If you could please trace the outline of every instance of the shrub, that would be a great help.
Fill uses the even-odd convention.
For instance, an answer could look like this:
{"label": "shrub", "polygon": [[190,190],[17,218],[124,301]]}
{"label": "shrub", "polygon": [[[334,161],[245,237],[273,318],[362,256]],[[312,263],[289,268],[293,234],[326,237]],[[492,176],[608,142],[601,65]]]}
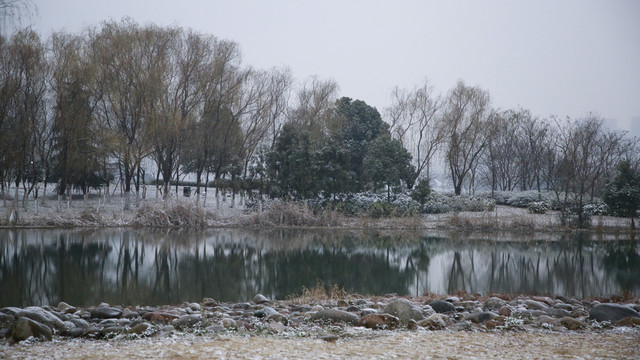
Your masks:
{"label": "shrub", "polygon": [[549,204],[545,201],[533,201],[535,202],[530,202],[527,207],[529,211],[529,213],[534,214],[545,214],[549,209]]}

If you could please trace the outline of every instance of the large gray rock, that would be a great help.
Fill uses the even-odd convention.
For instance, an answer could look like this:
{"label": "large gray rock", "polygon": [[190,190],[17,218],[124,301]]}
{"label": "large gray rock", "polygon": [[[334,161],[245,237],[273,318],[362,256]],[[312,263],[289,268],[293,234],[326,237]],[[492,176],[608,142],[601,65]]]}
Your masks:
{"label": "large gray rock", "polygon": [[358,323],[359,317],[355,314],[340,310],[336,309],[327,309],[325,310],[321,310],[315,313],[311,316],[311,320],[315,321],[320,320],[320,321],[339,322],[344,322],[355,326]]}
{"label": "large gray rock", "polygon": [[271,315],[278,314],[278,312],[274,309],[273,308],[268,306],[264,306],[262,309],[256,310],[253,315],[259,318],[265,318]]}
{"label": "large gray rock", "polygon": [[400,298],[391,301],[386,305],[384,309],[384,313],[385,313],[398,317],[402,323],[406,324],[410,320],[419,321],[425,319],[424,315],[419,307],[414,303],[406,299]]}
{"label": "large gray rock", "polygon": [[527,307],[530,310],[534,310],[545,311],[550,307],[546,304],[542,302],[534,300],[526,300],[524,303]]}
{"label": "large gray rock", "polygon": [[265,296],[261,294],[256,294],[253,300],[256,304],[260,304],[267,303],[269,300]]}
{"label": "large gray rock", "polygon": [[589,313],[589,317],[598,321],[608,321],[611,323],[615,323],[620,320],[626,317],[640,317],[639,313],[631,308],[623,305],[611,303],[605,303],[594,306]]}
{"label": "large gray rock", "polygon": [[483,307],[484,309],[491,310],[497,310],[506,305],[506,301],[496,297],[491,297],[484,302]]}
{"label": "large gray rock", "polygon": [[455,308],[453,304],[449,302],[440,300],[435,300],[429,303],[429,304],[433,310],[437,313],[446,313],[455,312]]}
{"label": "large gray rock", "polygon": [[489,320],[491,320],[499,316],[495,313],[488,311],[484,311],[486,312],[480,312],[471,314],[466,317],[466,319],[472,322],[481,324]]}
{"label": "large gray rock", "polygon": [[203,319],[201,315],[199,314],[192,314],[190,315],[185,315],[173,321],[172,324],[176,329],[182,330],[190,328],[194,326],[199,323],[202,323]]}
{"label": "large gray rock", "polygon": [[101,306],[87,310],[90,312],[92,318],[105,319],[116,318],[120,318],[123,314],[122,310],[115,308],[107,306]]}
{"label": "large gray rock", "polygon": [[31,319],[27,317],[21,317],[16,320],[13,330],[12,336],[15,341],[20,341],[25,340],[31,337],[40,338],[44,338],[48,340],[52,340],[52,330],[48,326],[37,321]]}
{"label": "large gray rock", "polygon": [[563,309],[557,308],[548,308],[546,311],[548,314],[554,317],[558,318],[569,317],[571,316],[571,312]]}
{"label": "large gray rock", "polygon": [[21,311],[15,315],[16,319],[25,317],[38,322],[46,325],[51,328],[58,330],[62,330],[66,329],[64,322],[59,318],[50,312],[40,307],[33,306],[25,308]]}

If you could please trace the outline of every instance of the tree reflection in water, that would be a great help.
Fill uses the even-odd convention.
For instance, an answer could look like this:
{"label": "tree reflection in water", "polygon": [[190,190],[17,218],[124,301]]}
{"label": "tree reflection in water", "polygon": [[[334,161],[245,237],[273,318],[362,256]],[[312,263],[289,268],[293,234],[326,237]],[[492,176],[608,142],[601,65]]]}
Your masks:
{"label": "tree reflection in water", "polygon": [[87,230],[15,230],[0,230],[0,306],[19,306],[55,304],[62,301],[81,306],[94,305],[104,301],[114,304],[171,304],[211,297],[224,301],[246,301],[258,293],[280,299],[300,292],[303,287],[312,287],[319,281],[340,286],[351,292],[373,295],[396,293],[403,295],[420,295],[425,292],[452,293],[457,291],[550,294],[583,297],[611,294],[626,289],[635,294],[640,293],[640,258],[637,241],[592,239],[588,236],[539,240],[476,240],[460,238],[459,234],[369,233],[350,231],[275,230],[271,231],[223,230],[194,231],[117,229]]}

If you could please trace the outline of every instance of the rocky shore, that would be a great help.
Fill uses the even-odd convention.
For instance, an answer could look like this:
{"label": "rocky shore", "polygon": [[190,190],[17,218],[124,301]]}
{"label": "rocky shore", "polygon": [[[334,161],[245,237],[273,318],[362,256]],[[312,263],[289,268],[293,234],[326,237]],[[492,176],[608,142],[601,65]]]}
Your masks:
{"label": "rocky shore", "polygon": [[406,298],[392,294],[382,297],[367,297],[349,295],[339,299],[317,299],[299,298],[282,301],[270,300],[258,293],[252,301],[239,303],[223,303],[207,297],[198,303],[185,303],[178,306],[151,307],[147,306],[114,306],[106,304],[88,308],[78,308],[62,302],[56,306],[5,307],[0,310],[0,346],[10,346],[25,340],[34,341],[61,340],[74,338],[107,339],[165,338],[179,333],[269,335],[314,338],[332,342],[354,336],[354,329],[378,331],[438,331],[471,332],[530,331],[558,332],[575,331],[589,333],[598,333],[623,327],[640,334],[640,297],[620,299],[616,302],[606,302],[617,299],[595,300],[573,299],[560,296],[553,298],[541,296],[498,296],[484,297],[468,294],[462,296]]}

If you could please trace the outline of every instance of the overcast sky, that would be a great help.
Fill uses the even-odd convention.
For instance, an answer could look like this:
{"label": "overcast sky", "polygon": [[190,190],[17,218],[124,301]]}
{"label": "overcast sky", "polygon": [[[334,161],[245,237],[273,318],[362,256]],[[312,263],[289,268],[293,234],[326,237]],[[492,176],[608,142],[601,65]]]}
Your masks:
{"label": "overcast sky", "polygon": [[297,80],[302,81],[312,75],[336,80],[341,87],[341,95],[363,100],[381,111],[389,105],[389,93],[394,86],[411,87],[428,77],[437,92],[446,93],[460,78],[468,85],[479,86],[491,92],[493,107],[504,109],[521,106],[541,117],[552,115],[580,118],[593,111],[620,127],[640,136],[640,1],[630,0],[443,1],[407,1],[343,0],[303,1],[160,0],[150,1],[126,0],[34,0],[39,13],[31,18],[32,26],[46,38],[53,31],[77,32],[106,20],[130,17],[142,24],[177,25],[238,42],[242,49],[244,64],[264,69],[284,65],[290,67]]}

